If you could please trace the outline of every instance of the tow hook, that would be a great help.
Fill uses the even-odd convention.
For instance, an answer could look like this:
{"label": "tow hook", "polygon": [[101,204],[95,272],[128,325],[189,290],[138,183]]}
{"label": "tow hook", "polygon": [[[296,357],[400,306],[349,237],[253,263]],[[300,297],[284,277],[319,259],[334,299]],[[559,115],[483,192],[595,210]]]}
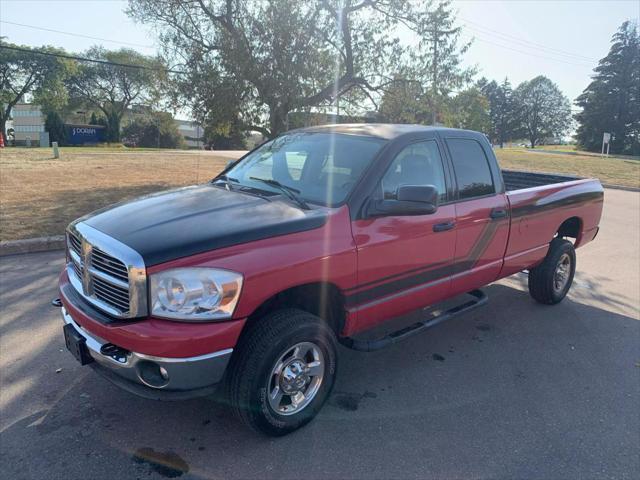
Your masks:
{"label": "tow hook", "polygon": [[51,301],[51,305],[59,308],[63,306],[63,304],[60,298],[56,298]]}

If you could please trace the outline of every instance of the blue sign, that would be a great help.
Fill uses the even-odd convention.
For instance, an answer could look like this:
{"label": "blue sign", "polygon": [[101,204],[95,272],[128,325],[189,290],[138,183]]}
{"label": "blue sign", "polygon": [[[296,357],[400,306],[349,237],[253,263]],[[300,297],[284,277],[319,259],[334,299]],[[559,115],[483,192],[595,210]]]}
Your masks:
{"label": "blue sign", "polygon": [[67,132],[67,143],[73,145],[94,144],[104,142],[105,134],[105,127],[96,125],[65,125]]}

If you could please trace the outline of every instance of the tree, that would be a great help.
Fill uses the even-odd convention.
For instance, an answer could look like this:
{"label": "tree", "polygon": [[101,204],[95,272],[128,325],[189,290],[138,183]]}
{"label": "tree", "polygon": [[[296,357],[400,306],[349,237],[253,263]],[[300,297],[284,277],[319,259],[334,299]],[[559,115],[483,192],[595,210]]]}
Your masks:
{"label": "tree", "polygon": [[450,94],[470,81],[475,72],[473,68],[465,68],[461,66],[462,56],[470,46],[470,42],[459,47],[458,43],[462,28],[454,26],[455,22],[455,15],[452,9],[451,0],[445,0],[438,3],[434,10],[431,2],[424,2],[424,13],[420,18],[418,32],[420,39],[418,51],[415,58],[418,76],[428,88],[428,99],[432,116],[431,121],[432,125],[438,122]]}
{"label": "tree", "polygon": [[379,113],[382,121],[392,123],[424,124],[431,120],[432,116],[425,98],[424,90],[420,82],[408,80],[398,75],[395,80],[386,88],[380,104]]}
{"label": "tree", "polygon": [[506,77],[502,84],[498,84],[494,81],[489,82],[485,79],[481,79],[478,83],[480,90],[489,101],[489,114],[491,125],[489,135],[493,143],[498,143],[502,149],[505,142],[512,138],[518,127],[516,113],[516,107],[510,82]]}
{"label": "tree", "polygon": [[[271,138],[286,129],[288,112],[304,111],[310,108],[331,106],[339,97],[358,92],[372,102],[381,94],[404,51],[396,33],[398,25],[405,24],[416,30],[424,14],[417,11],[409,0],[271,0],[129,0],[128,13],[137,21],[153,25],[162,32],[160,39],[171,59],[177,61],[191,78],[192,88],[206,92],[206,83],[212,78],[221,85],[226,81],[233,84],[236,90],[230,100],[245,128],[258,131]],[[185,99],[198,101],[204,96],[200,95]]]}
{"label": "tree", "polygon": [[489,113],[490,105],[487,99],[477,87],[473,87],[461,92],[449,101],[449,105],[445,118],[445,124],[450,127],[473,130],[488,133],[491,127],[491,122]]}
{"label": "tree", "polygon": [[80,66],[77,73],[68,78],[67,83],[70,94],[102,112],[106,121],[106,140],[112,142],[118,142],[120,138],[120,126],[122,118],[127,110],[134,103],[146,105],[154,104],[159,97],[159,86],[165,75],[165,70],[160,60],[146,56],[129,49],[110,51],[100,47],[93,47],[83,56],[108,63],[87,63]]}
{"label": "tree", "polygon": [[583,110],[574,116],[579,124],[576,135],[579,144],[587,150],[600,151],[604,132],[612,133],[610,148],[611,152],[635,155],[640,155],[640,36],[637,24],[628,21],[623,23],[612,39],[612,44],[608,55],[600,60],[591,83],[576,100],[576,104]]}
{"label": "tree", "polygon": [[242,113],[243,98],[242,100],[243,89],[236,83],[227,78],[221,78],[215,70],[206,68],[195,71],[190,71],[185,75],[180,75],[174,80],[173,99],[176,105],[180,105],[185,99],[189,101],[193,117],[204,126],[205,143],[212,145],[217,149],[245,149],[244,141],[246,129],[243,119],[247,119],[247,123],[259,122],[259,119],[248,121],[248,112]]}
{"label": "tree", "polygon": [[178,148],[182,147],[184,143],[183,139],[171,114],[164,112],[155,112],[141,117],[136,118],[123,128],[122,134],[123,142],[126,144],[138,147],[159,148]]}
{"label": "tree", "polygon": [[45,130],[49,133],[49,137],[51,142],[58,142],[59,145],[64,145],[66,142],[66,133],[63,119],[57,111],[51,111],[46,113],[45,126]]}
{"label": "tree", "polygon": [[242,128],[238,121],[231,121],[224,123],[208,123],[204,131],[205,143],[210,147],[217,150],[246,150],[246,146],[247,134]]}
{"label": "tree", "polygon": [[571,121],[570,106],[569,101],[552,81],[544,76],[538,76],[531,80],[521,83],[514,93],[516,99],[519,122],[522,134],[528,138],[533,149],[541,140],[547,137],[557,137],[563,135],[568,130]]}
{"label": "tree", "polygon": [[24,100],[25,95],[31,94],[36,103],[52,109],[61,107],[67,102],[67,96],[62,81],[73,67],[72,62],[47,54],[63,53],[61,50],[50,47],[43,47],[38,49],[6,43],[3,40],[0,44],[0,130],[2,134],[6,133],[6,123],[9,119],[12,108],[18,103]]}

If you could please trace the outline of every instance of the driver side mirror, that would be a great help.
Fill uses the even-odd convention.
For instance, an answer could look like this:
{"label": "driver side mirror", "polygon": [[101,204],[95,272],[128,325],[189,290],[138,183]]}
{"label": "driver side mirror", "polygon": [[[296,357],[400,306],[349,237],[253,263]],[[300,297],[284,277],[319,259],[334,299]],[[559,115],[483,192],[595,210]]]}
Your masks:
{"label": "driver side mirror", "polygon": [[433,214],[437,211],[439,199],[439,193],[436,187],[432,185],[403,185],[397,188],[396,199],[388,199],[373,201],[369,205],[367,210],[368,216],[419,215]]}

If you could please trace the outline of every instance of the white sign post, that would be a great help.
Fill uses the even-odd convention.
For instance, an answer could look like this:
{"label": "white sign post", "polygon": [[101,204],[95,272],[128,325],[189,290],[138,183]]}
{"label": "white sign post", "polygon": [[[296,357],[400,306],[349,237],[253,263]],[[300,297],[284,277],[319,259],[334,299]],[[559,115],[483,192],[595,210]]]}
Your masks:
{"label": "white sign post", "polygon": [[604,133],[603,134],[603,139],[601,155],[605,155],[605,144],[606,146],[606,156],[610,155],[609,154],[609,153],[611,134],[606,132]]}

